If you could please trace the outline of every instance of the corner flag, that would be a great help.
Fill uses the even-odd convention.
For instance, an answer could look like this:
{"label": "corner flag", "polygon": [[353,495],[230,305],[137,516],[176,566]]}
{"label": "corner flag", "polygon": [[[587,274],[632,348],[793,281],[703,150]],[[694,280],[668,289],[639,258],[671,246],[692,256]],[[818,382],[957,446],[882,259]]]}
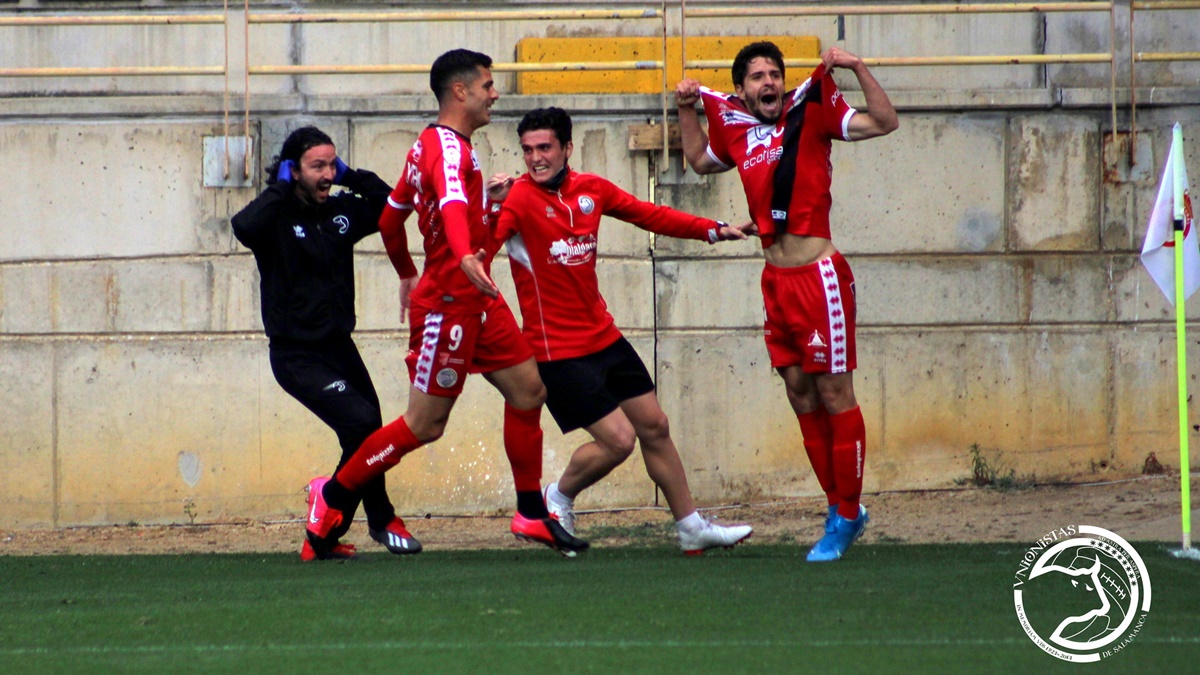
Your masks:
{"label": "corner flag", "polygon": [[1191,548],[1190,468],[1188,410],[1187,369],[1184,302],[1200,285],[1200,253],[1198,249],[1183,157],[1182,128],[1177,122],[1173,127],[1172,142],[1161,184],[1149,224],[1141,258],[1148,271],[1175,308],[1177,382],[1180,461],[1182,550],[1172,552],[1175,556],[1200,559],[1200,553]]}
{"label": "corner flag", "polygon": [[1140,257],[1148,272],[1171,303],[1175,305],[1175,246],[1173,233],[1177,199],[1175,186],[1177,179],[1182,188],[1183,216],[1183,237],[1184,301],[1200,288],[1200,249],[1196,232],[1193,226],[1193,215],[1185,166],[1183,160],[1182,133],[1177,131],[1174,135],[1155,204],[1149,222],[1143,249]]}

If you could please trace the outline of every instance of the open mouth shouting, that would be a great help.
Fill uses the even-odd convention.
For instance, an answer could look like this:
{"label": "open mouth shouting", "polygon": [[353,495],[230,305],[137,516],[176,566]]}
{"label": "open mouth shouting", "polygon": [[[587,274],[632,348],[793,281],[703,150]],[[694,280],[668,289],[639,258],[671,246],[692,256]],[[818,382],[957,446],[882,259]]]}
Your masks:
{"label": "open mouth shouting", "polygon": [[774,121],[778,119],[781,113],[782,101],[781,95],[776,90],[769,90],[761,93],[758,98],[757,112],[757,117],[765,121]]}

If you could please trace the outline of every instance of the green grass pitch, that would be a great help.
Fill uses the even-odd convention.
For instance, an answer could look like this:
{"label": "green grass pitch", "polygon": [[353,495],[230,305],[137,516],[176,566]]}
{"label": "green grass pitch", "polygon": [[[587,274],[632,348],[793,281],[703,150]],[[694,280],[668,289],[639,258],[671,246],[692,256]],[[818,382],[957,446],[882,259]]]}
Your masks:
{"label": "green grass pitch", "polygon": [[1153,602],[1144,630],[1126,650],[1098,664],[1068,664],[1043,653],[1025,636],[1015,616],[1011,579],[1025,547],[1011,544],[857,546],[838,564],[806,564],[804,549],[793,545],[748,545],[691,559],[668,547],[599,548],[567,561],[540,547],[517,550],[429,551],[408,559],[373,552],[353,561],[301,564],[295,555],[249,555],[0,557],[0,657],[13,673],[53,672],[424,673],[721,673],[1110,672],[1193,672],[1200,660],[1200,564],[1170,557],[1163,544],[1138,543],[1152,582]]}

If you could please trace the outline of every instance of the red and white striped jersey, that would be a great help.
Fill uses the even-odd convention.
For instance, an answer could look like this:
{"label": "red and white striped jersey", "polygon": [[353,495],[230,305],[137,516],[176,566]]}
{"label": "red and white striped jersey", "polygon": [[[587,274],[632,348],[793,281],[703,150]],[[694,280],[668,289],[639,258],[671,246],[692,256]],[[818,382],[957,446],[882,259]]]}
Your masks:
{"label": "red and white striped jersey", "polygon": [[[708,156],[725,168],[737,168],[745,190],[751,219],[757,224],[764,248],[770,246],[780,228],[775,221],[786,222],[786,233],[830,238],[829,214],[832,201],[830,190],[832,171],[830,159],[831,141],[837,139],[849,141],[848,123],[856,110],[848,105],[830,74],[820,64],[802,85],[786,94],[783,111],[777,122],[765,124],[751,114],[742,99],[702,87],[701,92],[709,135]],[[775,175],[784,152],[784,140],[789,118],[799,125],[799,138],[790,199],[786,205],[772,205],[775,189]]]}
{"label": "red and white striped jersey", "polygon": [[491,232],[485,216],[486,196],[480,165],[469,138],[446,126],[430,125],[421,134],[408,153],[402,178],[389,196],[389,205],[395,209],[415,208],[419,229],[424,239],[425,265],[421,278],[412,296],[413,306],[433,311],[473,312],[483,310],[491,300],[473,285],[459,266],[462,257],[481,248],[492,250]]}

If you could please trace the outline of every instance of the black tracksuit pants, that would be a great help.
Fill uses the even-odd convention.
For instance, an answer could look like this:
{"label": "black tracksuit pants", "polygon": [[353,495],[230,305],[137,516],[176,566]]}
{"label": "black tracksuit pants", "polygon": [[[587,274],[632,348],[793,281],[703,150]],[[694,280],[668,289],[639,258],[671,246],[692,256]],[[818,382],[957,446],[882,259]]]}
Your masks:
{"label": "black tracksuit pants", "polygon": [[[380,403],[370,376],[350,335],[334,335],[318,341],[300,341],[283,338],[272,338],[270,342],[270,362],[275,378],[284,390],[316,415],[336,433],[342,452],[338,469],[356,452],[364,440],[382,426]],[[361,493],[363,507],[371,529],[381,530],[389,524],[395,515],[394,507],[389,500],[383,475],[365,485]],[[346,515],[347,530],[356,510],[356,505]]]}

